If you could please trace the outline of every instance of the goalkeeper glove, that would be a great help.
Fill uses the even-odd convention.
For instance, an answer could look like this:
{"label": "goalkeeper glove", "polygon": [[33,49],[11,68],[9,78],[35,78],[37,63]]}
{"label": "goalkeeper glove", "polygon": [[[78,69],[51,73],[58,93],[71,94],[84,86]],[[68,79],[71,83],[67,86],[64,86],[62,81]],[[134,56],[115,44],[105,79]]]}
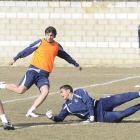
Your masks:
{"label": "goalkeeper glove", "polygon": [[94,116],[90,116],[90,122],[94,122]]}
{"label": "goalkeeper glove", "polygon": [[47,110],[46,115],[49,119],[54,120],[53,112],[51,110]]}

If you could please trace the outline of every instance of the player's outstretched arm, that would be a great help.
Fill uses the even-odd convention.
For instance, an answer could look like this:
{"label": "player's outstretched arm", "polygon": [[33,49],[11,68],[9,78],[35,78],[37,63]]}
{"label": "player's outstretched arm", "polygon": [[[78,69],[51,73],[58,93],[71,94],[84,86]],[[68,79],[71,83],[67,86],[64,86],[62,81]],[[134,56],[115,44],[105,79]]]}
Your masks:
{"label": "player's outstretched arm", "polygon": [[139,56],[140,54],[140,47],[139,49]]}
{"label": "player's outstretched arm", "polygon": [[15,64],[15,60],[13,59],[11,59],[9,63],[9,65],[13,65],[14,62]]}

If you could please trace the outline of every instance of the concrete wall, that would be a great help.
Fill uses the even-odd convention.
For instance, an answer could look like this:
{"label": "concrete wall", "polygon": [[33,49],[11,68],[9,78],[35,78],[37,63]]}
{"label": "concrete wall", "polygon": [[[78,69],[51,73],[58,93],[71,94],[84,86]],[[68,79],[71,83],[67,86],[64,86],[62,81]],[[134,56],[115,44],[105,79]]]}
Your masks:
{"label": "concrete wall", "polygon": [[[8,65],[9,60],[15,56],[19,52],[30,45],[33,42],[44,37],[44,29],[50,25],[54,26],[57,30],[58,34],[55,40],[59,42],[63,46],[64,50],[68,52],[80,65],[85,66],[140,66],[140,57],[138,53],[138,27],[140,23],[140,2],[65,2],[61,1],[57,2],[46,2],[36,1],[32,2],[24,1],[0,1],[0,66]],[[19,60],[18,59],[14,66],[28,66],[32,55],[25,58]],[[55,66],[71,66],[66,62],[57,57],[56,57]]]}

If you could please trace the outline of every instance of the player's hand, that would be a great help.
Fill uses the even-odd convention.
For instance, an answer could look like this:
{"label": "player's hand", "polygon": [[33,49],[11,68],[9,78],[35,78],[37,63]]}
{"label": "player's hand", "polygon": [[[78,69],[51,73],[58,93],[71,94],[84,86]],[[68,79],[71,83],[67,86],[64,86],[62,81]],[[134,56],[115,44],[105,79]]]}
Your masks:
{"label": "player's hand", "polygon": [[47,110],[46,115],[48,118],[54,120],[54,118],[52,110]]}
{"label": "player's hand", "polygon": [[78,66],[80,67],[77,67],[81,72],[82,68],[83,67]]}
{"label": "player's hand", "polygon": [[14,59],[11,59],[9,63],[9,65],[13,65],[13,63],[15,63]]}
{"label": "player's hand", "polygon": [[139,56],[140,54],[140,48],[139,50]]}

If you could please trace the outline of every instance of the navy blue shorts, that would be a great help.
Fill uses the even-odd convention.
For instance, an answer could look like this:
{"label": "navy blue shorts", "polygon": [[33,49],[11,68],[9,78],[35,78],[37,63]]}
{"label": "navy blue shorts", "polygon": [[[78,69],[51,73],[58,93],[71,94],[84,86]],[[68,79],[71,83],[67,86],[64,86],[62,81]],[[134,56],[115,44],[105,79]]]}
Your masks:
{"label": "navy blue shorts", "polygon": [[33,84],[37,84],[36,85],[39,89],[44,85],[48,85],[50,88],[50,84],[47,76],[45,76],[33,70],[28,70],[20,82],[19,85],[22,85],[28,88],[29,89]]}

